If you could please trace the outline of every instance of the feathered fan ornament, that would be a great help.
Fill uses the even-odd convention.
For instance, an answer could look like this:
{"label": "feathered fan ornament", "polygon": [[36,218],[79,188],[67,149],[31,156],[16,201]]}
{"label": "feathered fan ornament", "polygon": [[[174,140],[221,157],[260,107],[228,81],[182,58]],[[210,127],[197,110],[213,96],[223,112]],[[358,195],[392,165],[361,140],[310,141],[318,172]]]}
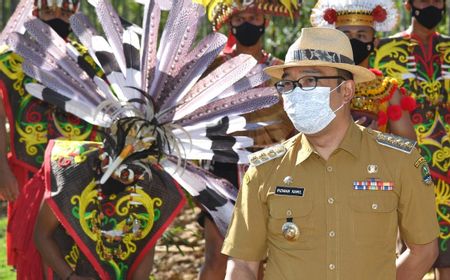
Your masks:
{"label": "feathered fan ornament", "polygon": [[[252,146],[253,140],[247,137],[233,136],[233,132],[255,128],[265,124],[248,124],[242,114],[270,106],[278,102],[277,94],[273,88],[252,88],[268,80],[256,60],[247,55],[240,55],[226,62],[203,78],[202,75],[224,46],[227,39],[223,34],[211,33],[195,44],[197,30],[204,12],[204,7],[189,0],[156,0],[144,1],[144,18],[142,27],[124,23],[107,0],[88,0],[94,6],[105,36],[99,34],[83,13],[76,13],[70,20],[72,30],[78,39],[87,49],[94,62],[105,73],[100,77],[93,74],[79,58],[81,54],[69,43],[64,41],[47,25],[35,18],[25,21],[26,34],[10,33],[6,41],[10,47],[24,58],[23,67],[24,72],[39,82],[26,84],[27,91],[34,96],[59,107],[93,124],[106,128],[108,133],[104,143],[109,147],[109,161],[103,167],[100,183],[104,183],[125,164],[140,161],[158,164],[198,201],[202,204],[211,215],[222,233],[225,233],[231,215],[236,192],[230,183],[192,164],[188,160],[214,160],[233,163],[246,163],[248,153],[244,148]],[[169,9],[170,13],[161,36],[158,35],[161,11]]]}

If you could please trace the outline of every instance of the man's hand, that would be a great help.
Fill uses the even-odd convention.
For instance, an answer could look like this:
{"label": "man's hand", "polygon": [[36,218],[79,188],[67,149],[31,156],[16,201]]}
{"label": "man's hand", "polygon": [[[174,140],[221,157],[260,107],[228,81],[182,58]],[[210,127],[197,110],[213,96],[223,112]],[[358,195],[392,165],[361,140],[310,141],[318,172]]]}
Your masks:
{"label": "man's hand", "polygon": [[14,175],[11,171],[5,159],[0,162],[0,200],[14,201],[18,197],[19,193],[19,190],[17,181]]}

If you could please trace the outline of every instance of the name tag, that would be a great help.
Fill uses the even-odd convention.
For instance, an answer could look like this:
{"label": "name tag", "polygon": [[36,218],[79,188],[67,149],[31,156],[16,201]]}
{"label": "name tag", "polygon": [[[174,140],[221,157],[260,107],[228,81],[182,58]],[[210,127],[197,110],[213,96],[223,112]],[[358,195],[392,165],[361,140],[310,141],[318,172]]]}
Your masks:
{"label": "name tag", "polygon": [[304,195],[304,188],[295,187],[291,187],[277,186],[275,192],[275,194],[280,195],[294,196],[298,196],[303,197]]}

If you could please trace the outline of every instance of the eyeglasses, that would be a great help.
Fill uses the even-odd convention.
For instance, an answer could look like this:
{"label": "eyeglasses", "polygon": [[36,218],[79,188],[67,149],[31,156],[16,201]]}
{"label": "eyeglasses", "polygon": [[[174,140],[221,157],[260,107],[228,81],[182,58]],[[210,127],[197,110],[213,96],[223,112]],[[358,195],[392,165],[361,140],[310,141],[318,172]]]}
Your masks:
{"label": "eyeglasses", "polygon": [[319,80],[326,79],[340,79],[344,80],[346,79],[341,76],[304,76],[296,81],[290,80],[282,80],[275,83],[275,87],[279,94],[287,94],[291,92],[297,87],[301,89],[306,91],[315,89]]}

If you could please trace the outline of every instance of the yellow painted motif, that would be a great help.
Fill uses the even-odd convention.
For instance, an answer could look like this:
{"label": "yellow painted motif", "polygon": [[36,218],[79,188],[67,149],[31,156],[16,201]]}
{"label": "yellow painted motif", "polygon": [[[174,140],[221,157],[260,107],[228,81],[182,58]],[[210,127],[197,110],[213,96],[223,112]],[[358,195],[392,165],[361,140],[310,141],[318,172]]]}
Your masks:
{"label": "yellow painted motif", "polygon": [[[448,42],[442,42],[436,45],[436,49],[440,54],[441,52],[441,59],[444,63],[445,64],[450,65],[450,41],[446,41]],[[447,69],[446,72],[447,78],[444,79],[444,86],[446,90],[447,88],[447,93],[450,94],[450,69]],[[444,68],[443,71],[445,71],[446,70]]]}
{"label": "yellow painted motif", "polygon": [[441,85],[440,81],[436,80],[428,81],[422,81],[418,82],[417,80],[412,80],[411,84],[412,84],[414,88],[418,87],[413,85],[416,84],[422,89],[422,94],[416,97],[420,97],[424,96],[428,99],[427,100],[431,102],[431,104],[436,105],[440,103],[441,101]]}
{"label": "yellow painted motif", "polygon": [[27,154],[32,156],[36,155],[39,151],[36,145],[44,144],[48,142],[47,135],[47,131],[44,125],[42,124],[31,125],[27,125],[22,128],[17,121],[15,125],[16,129],[16,133],[20,135],[19,142],[25,143],[25,147]]}
{"label": "yellow painted motif", "polygon": [[[401,66],[392,59],[397,59],[402,63],[407,63],[409,54],[406,48],[404,48],[405,42],[399,41],[392,41],[387,43],[381,47],[377,50],[377,54],[374,60],[373,68],[379,69],[383,71],[386,75],[390,77],[394,77],[398,82],[401,87],[403,84],[403,74],[409,72],[408,68]],[[390,61],[380,65],[380,63],[384,58],[385,60],[387,56]]]}
{"label": "yellow painted motif", "polygon": [[79,259],[80,254],[78,246],[74,244],[71,249],[70,251],[64,258],[66,262],[72,269],[73,270],[75,270],[77,263]]}
{"label": "yellow painted motif", "polygon": [[450,166],[450,148],[448,147],[442,147],[442,148],[434,152],[432,156],[432,166],[439,169],[440,170],[445,173],[449,170]]}
{"label": "yellow painted motif", "polygon": [[[446,224],[450,224],[450,213],[446,213],[442,212],[440,205],[444,205],[444,208],[449,206],[450,204],[450,185],[446,183],[442,180],[438,179],[435,186],[436,202],[436,209],[438,216],[438,217],[441,221],[439,222],[442,222]],[[444,240],[450,239],[450,232],[445,232],[441,231],[440,234],[440,238]]]}
{"label": "yellow painted motif", "polygon": [[[57,121],[54,121],[55,126],[58,131],[63,137],[64,139],[71,140],[80,141],[88,138],[92,131],[91,130],[87,130],[83,132],[79,125],[77,126],[67,122],[68,123],[61,123]],[[54,111],[53,114],[53,120],[57,120],[55,113]]]}
{"label": "yellow painted motif", "polygon": [[450,141],[449,136],[449,131],[443,138],[442,136],[441,142],[439,142],[432,138],[433,134],[437,130],[435,129],[437,125],[443,125],[441,126],[445,127],[449,126],[447,125],[442,122],[442,118],[439,112],[436,108],[435,113],[435,118],[431,127],[428,130],[424,124],[419,124],[415,126],[417,136],[417,140],[419,145],[427,145],[434,146],[440,149],[444,146],[441,144],[447,141]]}
{"label": "yellow painted motif", "polygon": [[[101,230],[102,219],[104,214],[99,211],[97,206],[98,202],[98,197],[97,182],[92,180],[79,196],[72,196],[71,203],[78,206],[79,210],[80,224],[85,234],[96,243],[96,251],[101,260],[106,261],[114,267],[118,266],[114,261],[112,255],[121,260],[126,260],[132,253],[136,252],[137,247],[135,242],[145,238],[153,228],[155,207],[160,207],[163,203],[160,198],[152,198],[144,191],[141,188],[132,186],[127,187],[126,194],[115,202],[114,209],[117,218],[122,218],[122,221],[115,225],[114,231],[123,233],[120,239],[121,246],[111,248],[106,245],[115,238],[114,236],[109,236]],[[138,220],[141,225],[146,225],[137,233],[130,232],[130,227],[126,222],[127,217],[133,217],[134,220]],[[141,207],[145,208],[142,212],[146,214],[132,213],[133,207],[129,201],[139,202]],[[134,197],[130,194],[136,194]],[[89,212],[88,209],[94,209]]]}
{"label": "yellow painted motif", "polygon": [[72,160],[78,164],[83,162],[87,159],[87,155],[97,150],[102,147],[102,143],[97,142],[81,141],[56,140],[55,144],[52,151],[51,158],[52,161],[56,161],[59,159],[64,158],[68,160]]}
{"label": "yellow painted motif", "polygon": [[3,72],[13,83],[13,89],[18,92],[21,97],[26,93],[23,86],[23,82],[25,75],[22,70],[22,66],[23,58],[17,54],[11,52],[8,55],[2,56],[2,60],[0,62],[0,72]]}

